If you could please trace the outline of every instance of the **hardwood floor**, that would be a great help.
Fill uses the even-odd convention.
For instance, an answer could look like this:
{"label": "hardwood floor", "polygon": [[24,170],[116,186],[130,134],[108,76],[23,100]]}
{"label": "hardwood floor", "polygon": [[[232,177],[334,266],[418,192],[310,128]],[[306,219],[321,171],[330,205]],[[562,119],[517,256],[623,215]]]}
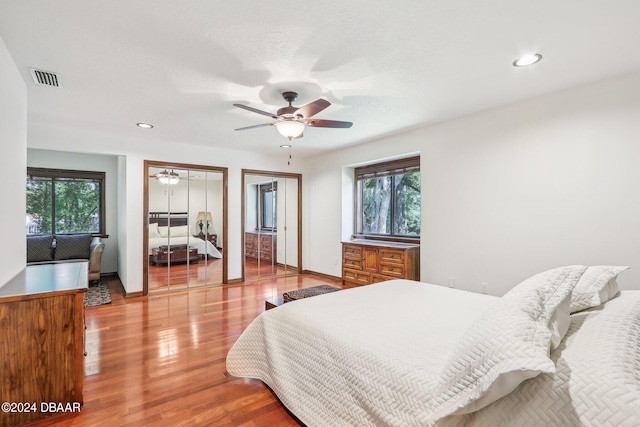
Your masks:
{"label": "hardwood floor", "polygon": [[[200,260],[196,263],[177,263],[169,265],[155,265],[150,263],[148,267],[148,287],[149,293],[155,293],[180,290],[197,287],[201,287],[210,284],[222,284],[222,271],[223,263],[222,259],[208,258]],[[296,274],[297,268],[279,264],[273,265],[269,263],[251,258],[245,258],[245,280],[250,281],[267,276],[282,276]]]}
{"label": "hardwood floor", "polygon": [[209,257],[200,260],[196,263],[179,263],[168,265],[155,265],[150,263],[148,267],[148,287],[149,293],[154,293],[186,289],[189,287],[198,287],[213,283],[222,283],[222,274],[223,260]]}
{"label": "hardwood floor", "polygon": [[264,301],[285,291],[325,284],[340,285],[339,281],[307,275],[264,279],[243,284],[218,286],[188,291],[125,299],[119,281],[110,280],[112,304],[86,308],[86,346],[84,404],[79,414],[53,416],[30,425],[39,426],[296,426],[300,425],[286,410],[265,385],[259,381],[236,378],[226,374],[225,365],[226,354],[239,335],[254,318],[264,310]]}

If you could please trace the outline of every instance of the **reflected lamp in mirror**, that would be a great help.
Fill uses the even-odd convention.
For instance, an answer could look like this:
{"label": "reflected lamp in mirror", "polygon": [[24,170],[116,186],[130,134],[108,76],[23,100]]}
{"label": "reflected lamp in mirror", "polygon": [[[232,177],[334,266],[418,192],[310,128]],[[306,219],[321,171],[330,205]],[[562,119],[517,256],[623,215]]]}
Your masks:
{"label": "reflected lamp in mirror", "polygon": [[206,219],[206,215],[204,211],[199,211],[201,212],[198,212],[196,220],[199,226],[199,234],[201,235],[205,234],[203,232],[203,224]]}
{"label": "reflected lamp in mirror", "polygon": [[203,228],[204,226],[205,221],[206,223],[206,232],[209,233],[209,227],[211,226],[212,220],[212,216],[211,212],[207,212],[201,211],[197,214],[196,220],[198,223],[200,231],[200,236],[204,236]]}

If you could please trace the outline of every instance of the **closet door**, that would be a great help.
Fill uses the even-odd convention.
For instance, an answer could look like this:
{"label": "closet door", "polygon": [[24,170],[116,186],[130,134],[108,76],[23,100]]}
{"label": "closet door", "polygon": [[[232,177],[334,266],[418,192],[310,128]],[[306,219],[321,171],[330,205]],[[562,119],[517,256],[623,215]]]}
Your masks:
{"label": "closet door", "polygon": [[299,245],[299,178],[275,173],[262,173],[243,171],[244,195],[244,280],[249,280],[267,277],[290,275],[298,273]]}
{"label": "closet door", "polygon": [[297,178],[280,177],[277,179],[278,187],[278,193],[280,197],[280,203],[277,204],[277,233],[279,240],[276,253],[277,275],[289,275],[298,273],[298,240],[299,236],[298,199],[298,182]]}
{"label": "closet door", "polygon": [[161,166],[147,165],[148,177],[146,191],[146,221],[148,225],[148,238],[146,244],[146,293],[156,293],[219,284],[226,280],[226,260],[222,257],[226,228],[226,169],[220,168],[200,169],[162,163]]}
{"label": "closet door", "polygon": [[222,243],[224,239],[223,214],[223,174],[219,172],[213,172],[205,170],[190,170],[189,195],[189,216],[191,223],[190,246],[196,249],[199,256],[197,262],[189,265],[189,287],[195,287],[222,283],[223,277]]}

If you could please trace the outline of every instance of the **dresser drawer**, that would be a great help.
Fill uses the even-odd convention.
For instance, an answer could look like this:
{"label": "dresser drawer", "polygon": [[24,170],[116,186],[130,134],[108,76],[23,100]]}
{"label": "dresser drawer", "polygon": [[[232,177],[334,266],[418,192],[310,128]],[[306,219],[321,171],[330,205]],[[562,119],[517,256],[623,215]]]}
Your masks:
{"label": "dresser drawer", "polygon": [[359,258],[360,259],[345,258],[343,260],[343,268],[347,268],[355,270],[363,270],[363,260]]}
{"label": "dresser drawer", "polygon": [[400,264],[386,263],[379,263],[379,273],[383,275],[395,277],[400,278],[405,278],[405,270],[404,265]]}
{"label": "dresser drawer", "polygon": [[369,284],[370,274],[365,272],[347,269],[343,269],[343,273],[342,275],[343,281],[359,285],[365,285]]}
{"label": "dresser drawer", "polygon": [[260,245],[260,247],[261,251],[266,252],[271,252],[273,246],[269,240],[268,242],[262,241]]}
{"label": "dresser drawer", "polygon": [[388,249],[379,249],[379,259],[380,263],[395,264],[404,264],[405,256],[405,252],[401,250],[392,249]]}
{"label": "dresser drawer", "polygon": [[356,259],[361,259],[362,257],[362,247],[358,246],[350,245],[344,245],[343,248],[343,257],[345,258]]}
{"label": "dresser drawer", "polygon": [[372,284],[374,283],[378,283],[390,280],[396,279],[396,277],[392,277],[384,276],[377,274],[371,274],[371,278],[370,280]]}

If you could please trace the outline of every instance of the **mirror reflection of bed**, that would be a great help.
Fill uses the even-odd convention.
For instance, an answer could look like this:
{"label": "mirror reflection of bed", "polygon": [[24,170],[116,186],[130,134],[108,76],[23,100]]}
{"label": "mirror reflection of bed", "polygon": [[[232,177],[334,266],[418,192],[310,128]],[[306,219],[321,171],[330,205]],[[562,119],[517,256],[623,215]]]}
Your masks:
{"label": "mirror reflection of bed", "polygon": [[[223,181],[221,172],[195,169],[172,168],[164,165],[148,167],[148,189],[147,290],[149,294],[219,284],[223,282],[224,261],[222,256],[223,228]],[[171,175],[171,179],[163,179],[167,172]]]}
{"label": "mirror reflection of bed", "polygon": [[167,287],[169,281],[173,290],[187,287],[204,286],[216,278],[222,277],[222,254],[216,246],[217,240],[217,234],[212,232],[212,226],[205,226],[203,221],[203,229],[199,229],[201,221],[197,221],[198,234],[190,233],[189,218],[189,212],[149,212],[149,274],[149,291],[162,290]]}

